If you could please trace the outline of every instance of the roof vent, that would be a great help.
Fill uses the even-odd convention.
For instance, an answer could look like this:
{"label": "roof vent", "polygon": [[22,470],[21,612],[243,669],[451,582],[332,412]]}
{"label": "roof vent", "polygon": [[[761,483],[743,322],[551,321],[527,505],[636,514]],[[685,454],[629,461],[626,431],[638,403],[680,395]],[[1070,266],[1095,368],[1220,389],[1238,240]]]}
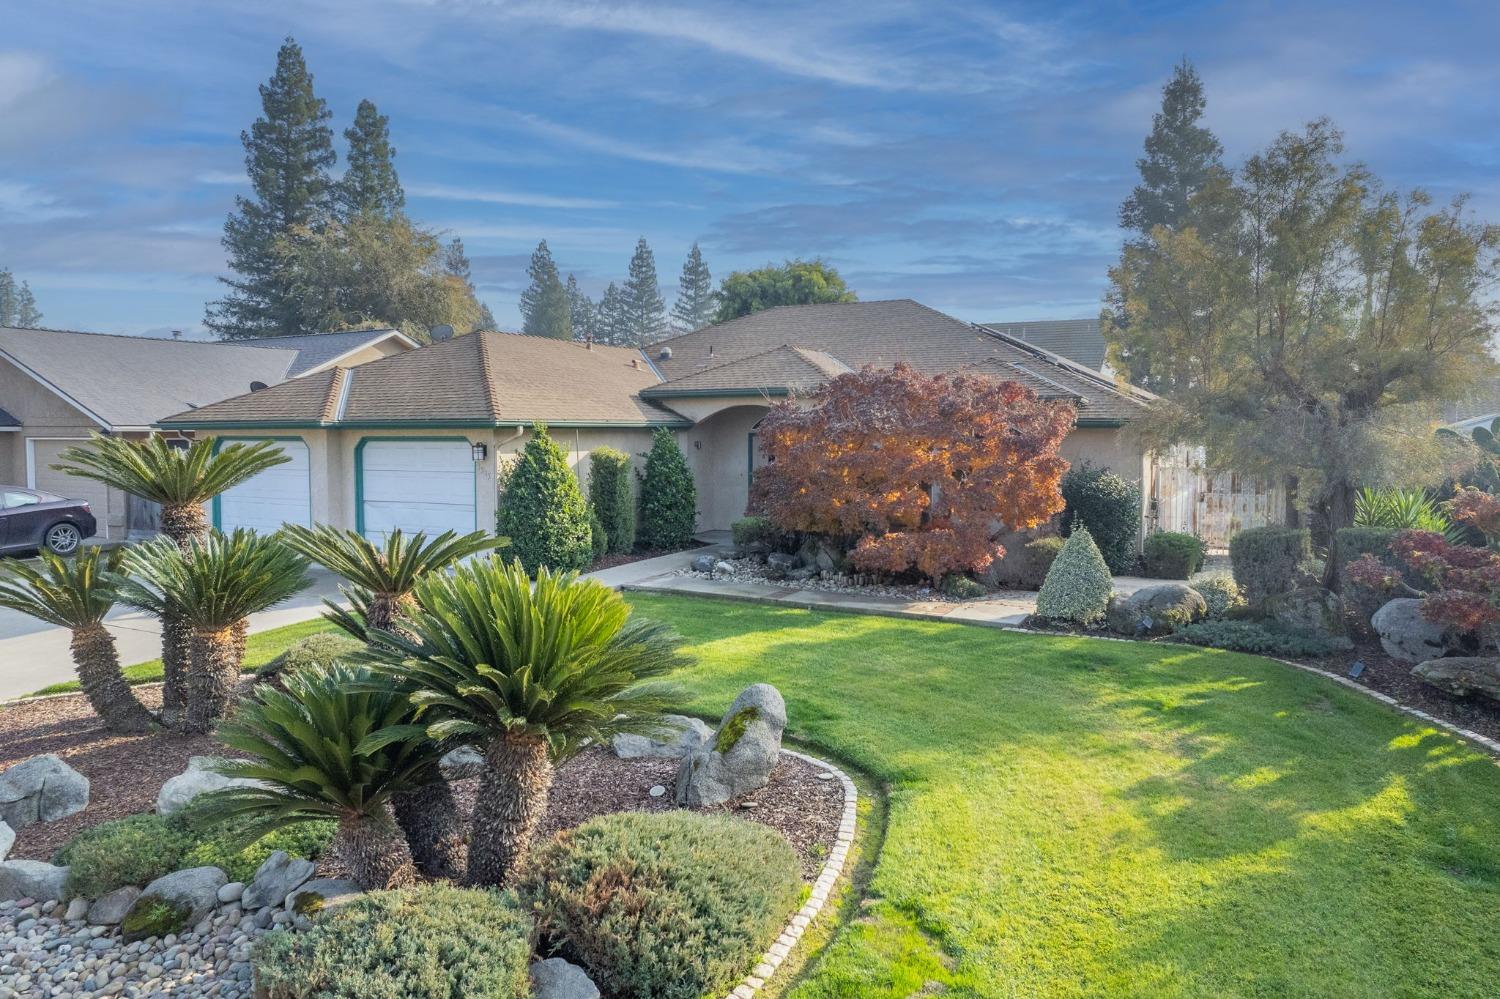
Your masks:
{"label": "roof vent", "polygon": [[640,360],[637,358],[631,358],[631,365],[633,369],[640,369]]}
{"label": "roof vent", "polygon": [[660,348],[657,356],[658,360],[666,361],[671,359],[673,355],[672,349],[668,346],[664,346]]}
{"label": "roof vent", "polygon": [[264,381],[255,380],[250,382],[250,392],[260,391],[269,387]]}
{"label": "roof vent", "polygon": [[431,341],[435,343],[453,338],[455,331],[452,325],[444,324],[432,327],[429,331]]}
{"label": "roof vent", "polygon": [[715,348],[713,344],[709,344],[708,349],[707,356],[711,358],[714,357],[715,352]]}

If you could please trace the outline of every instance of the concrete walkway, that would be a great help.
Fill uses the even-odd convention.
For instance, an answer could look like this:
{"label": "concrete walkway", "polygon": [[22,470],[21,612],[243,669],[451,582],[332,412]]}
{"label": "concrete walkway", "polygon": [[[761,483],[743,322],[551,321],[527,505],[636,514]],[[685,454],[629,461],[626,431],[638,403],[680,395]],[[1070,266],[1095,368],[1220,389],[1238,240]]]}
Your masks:
{"label": "concrete walkway", "polygon": [[[69,631],[13,611],[0,609],[0,700],[22,696],[55,683],[74,679]],[[106,617],[106,627],[114,636],[122,665],[131,665],[160,657],[161,651],[159,622],[152,616],[130,608],[118,607]],[[255,633],[316,618],[322,614],[324,598],[336,598],[340,580],[323,569],[312,569],[313,584],[289,600],[250,618],[250,632]],[[720,551],[715,546],[671,554],[586,574],[614,588],[670,574],[688,565],[695,555]]]}

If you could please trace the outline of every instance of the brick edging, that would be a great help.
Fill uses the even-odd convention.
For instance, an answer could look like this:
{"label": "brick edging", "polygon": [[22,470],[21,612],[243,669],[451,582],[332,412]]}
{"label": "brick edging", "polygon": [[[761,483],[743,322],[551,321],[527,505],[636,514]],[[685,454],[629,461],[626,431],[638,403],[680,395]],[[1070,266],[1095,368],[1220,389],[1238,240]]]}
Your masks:
{"label": "brick edging", "polygon": [[813,919],[818,916],[831,896],[833,887],[844,869],[855,833],[858,793],[853,781],[843,770],[829,762],[800,752],[784,748],[780,751],[833,774],[843,787],[844,806],[834,845],[815,882],[809,899],[788,921],[781,932],[748,975],[726,995],[725,999],[752,999],[787,958]]}

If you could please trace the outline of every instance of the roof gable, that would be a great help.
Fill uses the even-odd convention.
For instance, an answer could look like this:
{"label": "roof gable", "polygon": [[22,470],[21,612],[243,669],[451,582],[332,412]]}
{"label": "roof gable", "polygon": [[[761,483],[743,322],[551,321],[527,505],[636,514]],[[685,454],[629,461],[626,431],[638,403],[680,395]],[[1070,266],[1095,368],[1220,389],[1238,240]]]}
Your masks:
{"label": "roof gable", "polygon": [[1104,371],[1107,354],[1107,347],[1098,317],[1089,319],[1053,320],[980,324],[989,329],[1016,338],[1083,365],[1095,371]]}
{"label": "roof gable", "polygon": [[654,397],[695,394],[779,394],[812,391],[833,377],[853,370],[849,366],[826,352],[785,345],[761,353],[738,359],[646,389],[643,394]]}

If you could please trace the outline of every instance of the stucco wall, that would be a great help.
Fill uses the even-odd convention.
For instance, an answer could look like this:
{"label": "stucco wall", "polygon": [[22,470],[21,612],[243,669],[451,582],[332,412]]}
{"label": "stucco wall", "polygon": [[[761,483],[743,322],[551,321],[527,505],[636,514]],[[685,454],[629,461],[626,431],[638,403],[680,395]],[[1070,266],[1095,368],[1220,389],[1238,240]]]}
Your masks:
{"label": "stucco wall", "polygon": [[1103,467],[1140,486],[1142,491],[1142,516],[1143,532],[1148,521],[1149,499],[1146,493],[1150,480],[1150,464],[1153,458],[1133,437],[1126,428],[1078,427],[1061,444],[1060,453],[1074,465],[1089,463],[1096,467]]}
{"label": "stucco wall", "polygon": [[747,405],[742,402],[709,416],[681,434],[680,441],[693,471],[698,493],[698,527],[699,531],[726,530],[734,520],[743,516],[748,498],[751,462],[750,435],[754,427],[767,413],[768,407],[761,405]]}

